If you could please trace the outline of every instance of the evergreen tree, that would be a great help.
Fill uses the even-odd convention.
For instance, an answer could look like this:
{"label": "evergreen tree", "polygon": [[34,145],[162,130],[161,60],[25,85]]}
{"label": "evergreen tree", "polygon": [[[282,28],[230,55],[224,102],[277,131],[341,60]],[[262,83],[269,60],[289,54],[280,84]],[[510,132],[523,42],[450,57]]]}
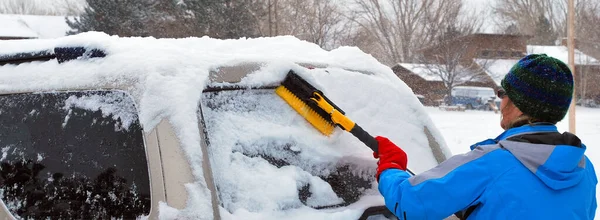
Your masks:
{"label": "evergreen tree", "polygon": [[74,34],[89,31],[101,31],[111,35],[128,36],[148,36],[148,31],[145,25],[145,21],[148,17],[148,11],[145,11],[150,7],[149,1],[145,0],[87,0],[88,5],[81,16],[73,20],[67,19],[67,23],[73,30],[68,32],[68,34]]}
{"label": "evergreen tree", "polygon": [[508,34],[513,35],[519,34],[519,31],[517,25],[513,23],[512,22],[509,26],[504,29],[504,34]]}
{"label": "evergreen tree", "polygon": [[540,45],[554,45],[556,40],[557,40],[557,34],[547,18],[543,15],[540,15],[537,22],[536,21],[536,26],[534,34],[534,36],[530,41],[531,44]]}
{"label": "evergreen tree", "polygon": [[257,14],[257,11],[261,9],[260,4],[261,1],[254,2],[251,0],[184,0],[183,2],[195,18],[196,30],[203,35],[207,35],[211,37],[224,39],[227,38],[254,37],[259,36],[259,26]]}
{"label": "evergreen tree", "polygon": [[67,34],[75,34],[88,31],[100,31],[111,35],[128,36],[178,37],[197,36],[193,27],[190,16],[186,12],[185,5],[179,4],[179,0],[87,0],[88,5],[83,14],[79,17],[72,20],[67,19],[67,23],[73,30]]}

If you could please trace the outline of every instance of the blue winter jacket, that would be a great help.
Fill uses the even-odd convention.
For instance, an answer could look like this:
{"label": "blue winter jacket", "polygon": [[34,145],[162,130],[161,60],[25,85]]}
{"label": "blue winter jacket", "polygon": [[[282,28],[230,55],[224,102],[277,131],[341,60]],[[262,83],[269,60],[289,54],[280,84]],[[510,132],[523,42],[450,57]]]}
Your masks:
{"label": "blue winter jacket", "polygon": [[470,152],[452,157],[430,170],[412,177],[404,171],[396,169],[385,170],[380,176],[379,190],[384,197],[386,206],[400,219],[443,219],[455,213],[459,215],[469,211],[468,219],[593,219],[596,211],[596,190],[597,178],[592,164],[584,154],[586,148],[575,135],[566,132],[562,134],[558,132],[555,126],[550,124],[527,125],[507,130],[495,139],[490,139],[473,145]]}

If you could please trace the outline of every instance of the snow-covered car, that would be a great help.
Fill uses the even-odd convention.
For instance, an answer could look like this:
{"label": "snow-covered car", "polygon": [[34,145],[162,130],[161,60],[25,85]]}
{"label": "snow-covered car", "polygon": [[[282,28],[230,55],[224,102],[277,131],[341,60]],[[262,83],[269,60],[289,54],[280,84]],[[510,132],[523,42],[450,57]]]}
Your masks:
{"label": "snow-covered car", "polygon": [[393,219],[386,210],[374,177],[376,161],[367,147],[350,134],[338,129],[329,137],[320,133],[276,95],[274,90],[291,69],[320,90],[372,135],[386,135],[409,154],[409,168],[418,173],[435,166],[451,155],[440,134],[411,90],[393,74],[391,69],[354,47],[342,47],[328,52],[313,44],[290,37],[225,40],[206,38],[169,39],[124,38],[91,32],[52,40],[0,41],[0,180],[1,218],[70,219],[148,218],[153,219],[356,219],[374,216]]}

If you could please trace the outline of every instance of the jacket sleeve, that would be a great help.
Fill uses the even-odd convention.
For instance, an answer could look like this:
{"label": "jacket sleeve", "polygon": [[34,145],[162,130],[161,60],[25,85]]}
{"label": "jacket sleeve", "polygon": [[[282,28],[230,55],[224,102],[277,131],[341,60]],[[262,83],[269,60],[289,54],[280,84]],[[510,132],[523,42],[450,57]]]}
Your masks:
{"label": "jacket sleeve", "polygon": [[392,169],[386,170],[381,174],[378,188],[385,200],[386,207],[391,211],[400,219],[443,219],[457,212],[477,204],[487,185],[491,183],[493,179],[492,174],[494,171],[487,162],[489,159],[487,155],[491,152],[500,148],[496,147],[487,146],[485,147],[478,147],[467,153],[460,155],[453,156],[433,169],[412,177],[404,171],[396,169]]}

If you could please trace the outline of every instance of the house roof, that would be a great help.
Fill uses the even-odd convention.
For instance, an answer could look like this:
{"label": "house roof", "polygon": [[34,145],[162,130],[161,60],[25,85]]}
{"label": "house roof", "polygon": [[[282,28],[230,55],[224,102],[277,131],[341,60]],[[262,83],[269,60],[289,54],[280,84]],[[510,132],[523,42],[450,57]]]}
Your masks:
{"label": "house roof", "polygon": [[501,80],[503,79],[506,74],[511,69],[513,65],[517,63],[519,61],[516,59],[475,59],[475,62],[484,68],[486,73],[490,76],[495,83],[496,85],[500,85]]}
{"label": "house roof", "polygon": [[[556,58],[568,64],[568,48],[565,46],[549,46],[527,45],[527,54],[538,54],[543,53]],[[600,61],[592,57],[587,55],[580,51],[575,48],[575,58],[574,60],[576,65],[600,65]]]}
{"label": "house roof", "polygon": [[67,31],[71,29],[67,24],[64,16],[48,16],[26,15],[4,14],[0,14],[0,38],[41,38],[45,39],[50,38],[55,38],[65,36]]}
{"label": "house roof", "polygon": [[427,64],[404,63],[399,63],[398,65],[399,65],[413,73],[418,76],[426,80],[427,81],[441,81],[441,78],[438,76],[430,73],[428,69],[432,67],[427,67]]}
{"label": "house roof", "polygon": [[[512,67],[512,66],[518,62],[518,59],[475,59],[476,64],[477,63],[485,69],[487,74],[493,79],[496,85],[500,85],[500,82]],[[543,53],[556,58],[564,62],[564,63],[568,63],[568,48],[564,46],[549,46],[527,45],[527,54],[539,54]],[[600,65],[600,61],[599,61],[592,57],[585,54],[579,50],[575,50],[575,65]]]}
{"label": "house roof", "polygon": [[[436,64],[426,64],[406,63],[398,63],[397,65],[401,66],[411,72],[427,81],[437,81],[441,82],[441,77],[433,73],[439,71],[444,71],[443,69],[444,65]],[[465,72],[470,72],[470,70],[460,65],[457,68],[458,71]],[[472,77],[468,74],[463,74],[466,75],[457,81],[467,81]]]}

